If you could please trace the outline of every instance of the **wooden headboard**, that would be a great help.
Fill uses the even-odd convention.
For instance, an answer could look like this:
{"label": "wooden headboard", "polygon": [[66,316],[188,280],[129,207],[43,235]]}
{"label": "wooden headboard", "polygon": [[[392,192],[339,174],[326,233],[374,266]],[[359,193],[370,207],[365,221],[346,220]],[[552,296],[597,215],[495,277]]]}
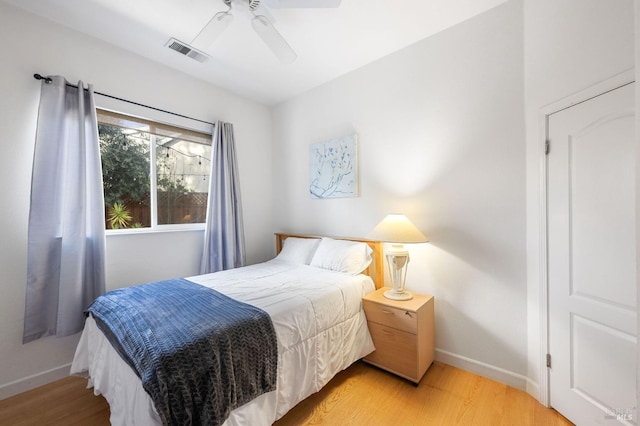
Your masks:
{"label": "wooden headboard", "polygon": [[[359,242],[363,242],[369,245],[373,252],[372,254],[373,260],[371,264],[363,273],[364,274],[370,276],[374,282],[376,288],[380,288],[384,286],[384,265],[383,242],[359,238],[341,237],[330,237],[339,240],[345,240]],[[275,233],[276,241],[276,253],[278,254],[282,249],[284,240],[289,237],[306,238],[321,238],[320,236],[300,234],[282,233]]]}

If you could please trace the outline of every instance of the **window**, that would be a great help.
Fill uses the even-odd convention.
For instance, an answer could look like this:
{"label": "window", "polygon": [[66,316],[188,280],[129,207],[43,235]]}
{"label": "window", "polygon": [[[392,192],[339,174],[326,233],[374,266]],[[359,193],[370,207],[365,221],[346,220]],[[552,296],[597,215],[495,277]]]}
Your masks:
{"label": "window", "polygon": [[105,202],[106,229],[174,227],[183,224],[205,223],[209,183],[211,148],[211,135],[105,110],[98,109],[98,126],[103,173],[103,182]]}

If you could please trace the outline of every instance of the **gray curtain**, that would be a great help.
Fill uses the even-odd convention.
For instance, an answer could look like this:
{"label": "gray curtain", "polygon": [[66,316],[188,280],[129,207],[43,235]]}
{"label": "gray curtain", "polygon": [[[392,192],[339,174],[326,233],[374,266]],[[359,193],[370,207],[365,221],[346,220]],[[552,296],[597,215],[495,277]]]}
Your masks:
{"label": "gray curtain", "polygon": [[245,265],[245,250],[242,212],[233,128],[232,124],[218,121],[213,130],[212,155],[204,246],[200,272],[202,274],[239,267]]}
{"label": "gray curtain", "polygon": [[102,178],[96,114],[92,87],[84,91],[82,82],[78,82],[78,88],[67,85],[64,77],[54,76],[50,84],[42,80],[33,165],[28,233],[28,264],[23,342],[29,342],[48,335],[66,336],[80,331],[84,323],[84,310],[105,288],[105,226]]}

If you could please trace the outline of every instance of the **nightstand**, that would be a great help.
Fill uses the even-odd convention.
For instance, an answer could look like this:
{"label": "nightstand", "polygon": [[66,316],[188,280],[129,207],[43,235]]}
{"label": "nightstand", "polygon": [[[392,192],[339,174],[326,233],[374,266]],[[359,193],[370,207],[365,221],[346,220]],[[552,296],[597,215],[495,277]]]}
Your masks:
{"label": "nightstand", "polygon": [[382,293],[390,288],[382,288],[363,297],[363,305],[369,328],[376,350],[364,358],[366,362],[393,373],[417,384],[434,360],[434,296],[413,293],[413,299],[402,301],[397,301],[385,298]]}

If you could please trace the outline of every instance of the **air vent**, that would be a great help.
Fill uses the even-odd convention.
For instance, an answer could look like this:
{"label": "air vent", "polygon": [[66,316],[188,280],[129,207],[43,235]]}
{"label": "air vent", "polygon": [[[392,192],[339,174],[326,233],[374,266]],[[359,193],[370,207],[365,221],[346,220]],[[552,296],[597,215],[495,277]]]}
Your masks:
{"label": "air vent", "polygon": [[172,38],[164,45],[171,49],[188,57],[196,60],[203,63],[209,60],[209,56],[202,52],[176,39]]}

